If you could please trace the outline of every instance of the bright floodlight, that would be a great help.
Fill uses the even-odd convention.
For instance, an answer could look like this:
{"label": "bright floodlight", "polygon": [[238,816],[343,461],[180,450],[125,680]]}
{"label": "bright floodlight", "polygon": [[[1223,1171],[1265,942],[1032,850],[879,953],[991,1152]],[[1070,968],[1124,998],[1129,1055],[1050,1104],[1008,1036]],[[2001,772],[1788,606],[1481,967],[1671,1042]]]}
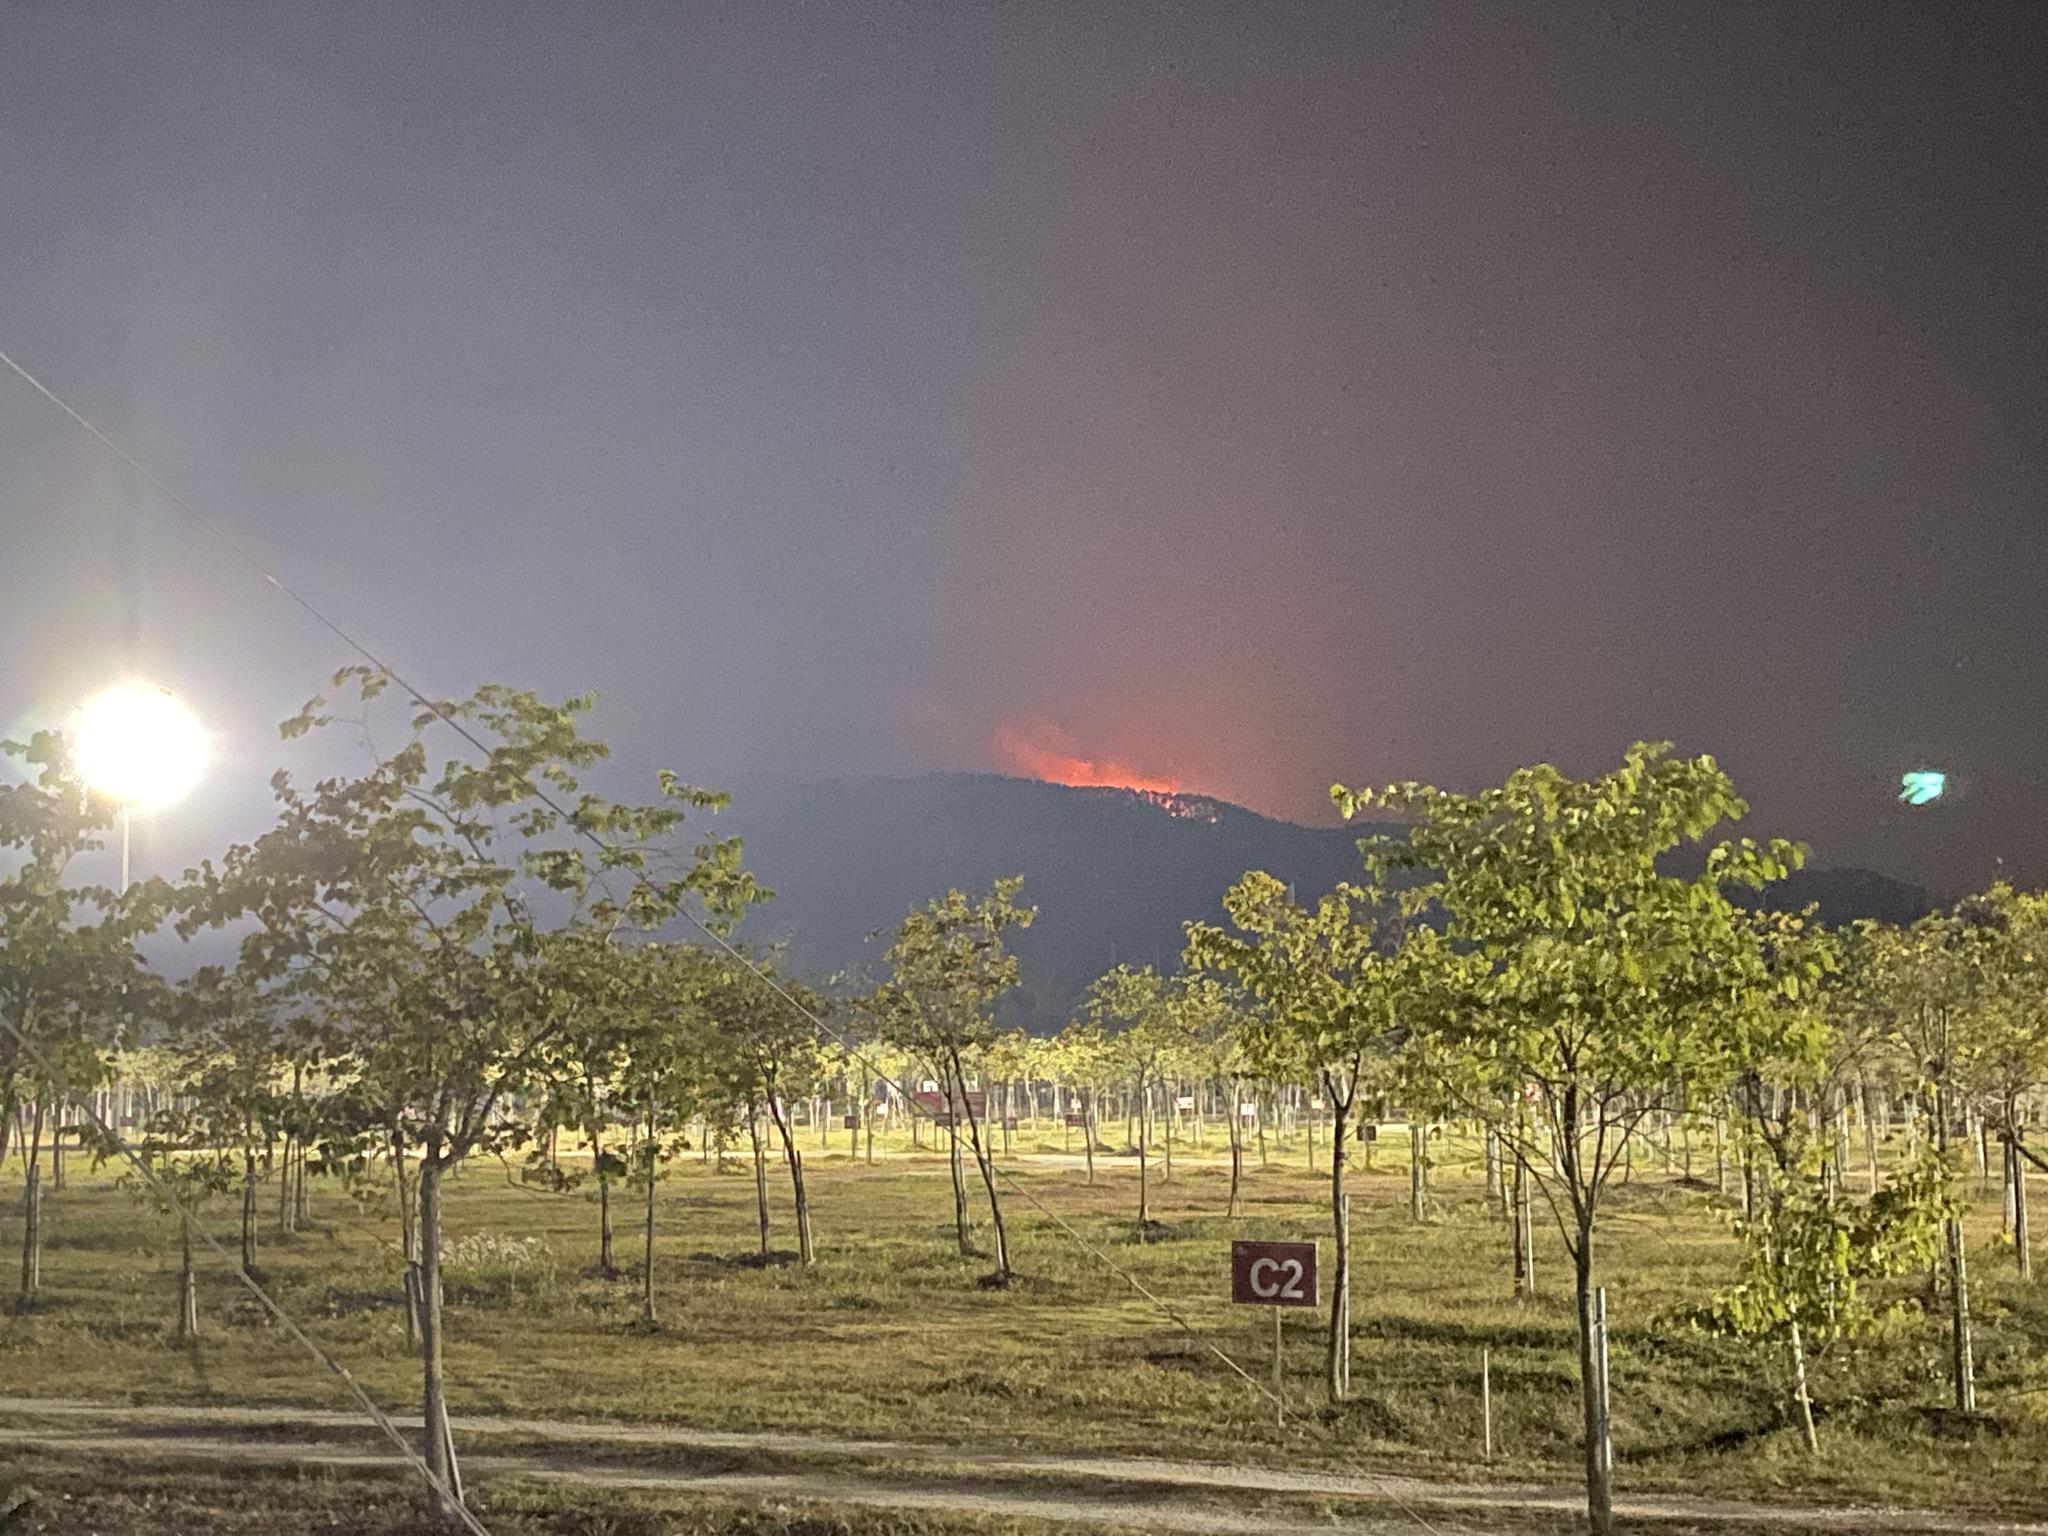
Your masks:
{"label": "bright floodlight", "polygon": [[1923,806],[1940,799],[1946,791],[1946,775],[1940,771],[1917,770],[1904,773],[1901,778],[1902,789],[1899,798],[1909,806]]}
{"label": "bright floodlight", "polygon": [[71,742],[74,764],[89,788],[136,810],[170,805],[192,791],[201,776],[209,753],[205,733],[192,713],[171,692],[149,684],[132,682],[116,685],[92,697],[80,709],[72,725]]}

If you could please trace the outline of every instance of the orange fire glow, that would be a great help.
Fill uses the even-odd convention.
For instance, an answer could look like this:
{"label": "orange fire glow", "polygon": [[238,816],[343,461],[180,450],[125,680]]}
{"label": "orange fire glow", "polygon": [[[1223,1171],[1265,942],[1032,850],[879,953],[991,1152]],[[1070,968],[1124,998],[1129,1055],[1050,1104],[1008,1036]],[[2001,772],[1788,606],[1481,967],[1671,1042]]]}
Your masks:
{"label": "orange fire glow", "polygon": [[1074,787],[1117,787],[1155,795],[1179,795],[1186,789],[1182,781],[1175,777],[1143,772],[1121,758],[1094,758],[1078,754],[1064,732],[1046,722],[1034,721],[1021,725],[998,725],[991,738],[991,753],[1006,771],[1047,782]]}

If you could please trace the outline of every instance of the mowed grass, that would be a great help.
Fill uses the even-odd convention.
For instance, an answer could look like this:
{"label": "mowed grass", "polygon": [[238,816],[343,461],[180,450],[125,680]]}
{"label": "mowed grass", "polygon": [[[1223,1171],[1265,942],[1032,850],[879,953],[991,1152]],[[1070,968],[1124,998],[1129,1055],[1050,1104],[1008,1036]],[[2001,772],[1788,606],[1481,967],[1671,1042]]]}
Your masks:
{"label": "mowed grass", "polygon": [[[1020,1138],[1005,1209],[1020,1279],[1006,1292],[984,1288],[990,1262],[956,1253],[944,1159],[897,1146],[869,1168],[834,1130],[830,1150],[808,1147],[819,1264],[757,1263],[752,1167],[679,1159],[657,1190],[658,1331],[636,1329],[639,1193],[615,1190],[619,1278],[596,1275],[597,1207],[589,1187],[558,1195],[521,1187],[497,1161],[472,1161],[448,1193],[447,1238],[539,1239],[528,1262],[456,1266],[449,1276],[447,1368],[456,1412],[645,1420],[730,1429],[801,1429],[851,1437],[1326,1466],[1387,1464],[1450,1477],[1574,1478],[1579,1410],[1569,1266],[1554,1228],[1539,1233],[1537,1303],[1512,1299],[1506,1229],[1484,1201],[1473,1148],[1454,1142],[1436,1173],[1436,1213],[1420,1226],[1408,1217],[1405,1136],[1388,1135],[1373,1173],[1354,1172],[1353,1400],[1332,1408],[1321,1390],[1323,1313],[1284,1313],[1288,1422],[1207,1346],[1211,1342],[1262,1383],[1271,1374],[1271,1314],[1228,1303],[1228,1244],[1233,1237],[1322,1237],[1328,1276],[1327,1187],[1298,1138],[1246,1173],[1242,1215],[1225,1220],[1226,1171],[1183,1155],[1169,1184],[1154,1161],[1151,1228],[1136,1229],[1136,1167],[1099,1155],[1095,1184],[1057,1158],[1063,1137]],[[1910,1315],[1884,1337],[1819,1367],[1822,1456],[1808,1459],[1783,1413],[1780,1362],[1689,1328],[1681,1316],[1730,1278],[1736,1253],[1723,1202],[1646,1154],[1612,1198],[1597,1257],[1612,1320],[1614,1405],[1621,1486],[2048,1512],[2048,1299],[2016,1281],[1991,1190],[1971,1218],[1981,1416],[1965,1423],[1946,1411],[1946,1334],[1937,1321]],[[345,1405],[341,1393],[208,1255],[202,1280],[202,1339],[172,1347],[176,1239],[171,1223],[74,1159],[68,1187],[45,1198],[43,1292],[32,1311],[0,1318],[0,1391],[133,1402]],[[265,1194],[261,1270],[271,1293],[387,1405],[417,1407],[417,1366],[405,1349],[395,1209],[315,1179],[312,1232],[277,1234],[274,1189]],[[1492,1357],[1495,1464],[1481,1464],[1480,1351]],[[786,1177],[770,1165],[778,1249],[793,1249]],[[237,1211],[229,1201],[208,1208],[207,1225],[232,1251]],[[1111,1271],[1129,1273],[1200,1331],[1193,1337]],[[1092,1254],[1029,1202],[1037,1200],[1100,1251]]]}

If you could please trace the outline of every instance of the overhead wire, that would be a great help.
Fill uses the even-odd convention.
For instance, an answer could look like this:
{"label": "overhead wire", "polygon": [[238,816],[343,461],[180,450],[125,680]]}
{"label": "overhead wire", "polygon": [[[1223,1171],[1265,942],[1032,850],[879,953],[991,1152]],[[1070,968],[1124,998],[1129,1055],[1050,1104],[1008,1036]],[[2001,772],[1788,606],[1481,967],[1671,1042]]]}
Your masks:
{"label": "overhead wire", "polygon": [[[274,571],[218,521],[203,512],[5,351],[0,349],[0,362],[135,472],[170,503],[248,566],[251,570],[485,758],[492,750],[466,724]],[[1282,1398],[1248,1371],[1206,1333],[1018,1181],[975,1144],[975,1159],[1095,1260],[1276,1407],[1285,1407]],[[809,1007],[749,955],[685,905],[679,914],[793,1011],[899,1095],[914,1113],[923,1113],[958,1145],[957,1114],[940,1118],[910,1094],[847,1035]],[[602,853],[615,851],[536,783],[533,796]],[[1384,1483],[1391,1501],[1431,1536],[1438,1529]],[[638,883],[647,885],[645,875],[635,875]]]}

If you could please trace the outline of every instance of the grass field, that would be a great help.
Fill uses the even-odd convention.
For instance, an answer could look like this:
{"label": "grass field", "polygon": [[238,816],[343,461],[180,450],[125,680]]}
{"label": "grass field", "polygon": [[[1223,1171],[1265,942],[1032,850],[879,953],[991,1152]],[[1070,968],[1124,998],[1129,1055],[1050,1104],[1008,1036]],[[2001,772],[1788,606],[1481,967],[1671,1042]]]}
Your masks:
{"label": "grass field", "polygon": [[[832,1151],[808,1151],[820,1263],[757,1262],[751,1167],[681,1160],[658,1188],[658,1332],[636,1330],[639,1195],[616,1194],[620,1278],[598,1276],[595,1198],[520,1188],[495,1161],[471,1163],[450,1190],[448,1240],[485,1258],[450,1266],[448,1368],[455,1411],[644,1420],[738,1429],[801,1428],[861,1437],[1321,1465],[1398,1465],[1427,1475],[1573,1479],[1578,1417],[1569,1272],[1554,1229],[1539,1235],[1537,1304],[1511,1298],[1505,1229],[1487,1209],[1469,1151],[1453,1150],[1437,1173],[1435,1216],[1419,1227],[1408,1218],[1404,1139],[1391,1134],[1355,1187],[1354,1400],[1332,1409],[1319,1392],[1320,1314],[1286,1315],[1289,1423],[1202,1346],[1017,1195],[1005,1203],[1021,1280],[1005,1293],[978,1285],[989,1264],[955,1253],[944,1160],[894,1147],[872,1168],[849,1158],[836,1131]],[[2048,1514],[2048,1287],[2020,1288],[1998,1236],[1995,1189],[1971,1217],[1981,1416],[1965,1424],[1946,1411],[1944,1334],[1923,1318],[1819,1370],[1822,1455],[1808,1459],[1784,1418],[1776,1362],[1691,1330],[1678,1316],[1729,1277],[1735,1249],[1710,1187],[1687,1186],[1650,1154],[1615,1194],[1598,1261],[1610,1296],[1619,1485]],[[46,1196],[43,1293],[33,1310],[0,1319],[0,1391],[124,1402],[342,1405],[341,1394],[210,1260],[197,1345],[171,1346],[177,1251],[170,1223],[75,1161],[66,1189]],[[1229,1305],[1227,1249],[1232,1236],[1318,1236],[1327,1184],[1309,1174],[1300,1141],[1247,1175],[1243,1215],[1224,1220],[1225,1172],[1183,1156],[1171,1183],[1153,1182],[1153,1228],[1137,1231],[1135,1167],[1101,1156],[1094,1186],[1060,1158],[1059,1133],[1017,1145],[1013,1178],[1263,1381],[1270,1368],[1270,1314]],[[388,1405],[417,1408],[417,1370],[404,1345],[394,1209],[315,1180],[312,1231],[280,1237],[268,1199],[261,1271],[278,1299]],[[1496,1460],[1480,1465],[1480,1350],[1491,1350]],[[235,1211],[212,1206],[208,1225],[233,1248]],[[771,1168],[776,1219],[787,1220],[787,1183]],[[19,1188],[17,1164],[0,1171],[0,1187]]]}

